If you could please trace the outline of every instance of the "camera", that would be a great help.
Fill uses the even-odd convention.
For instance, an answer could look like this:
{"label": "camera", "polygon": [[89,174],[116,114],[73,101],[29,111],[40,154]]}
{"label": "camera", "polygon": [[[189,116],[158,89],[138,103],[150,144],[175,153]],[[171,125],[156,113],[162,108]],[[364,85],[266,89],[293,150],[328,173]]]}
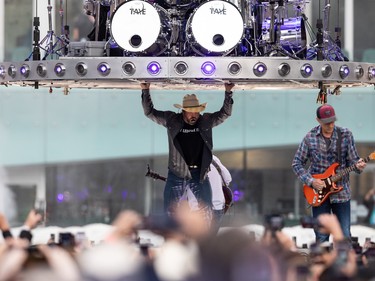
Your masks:
{"label": "camera", "polygon": [[304,216],[300,218],[300,222],[302,227],[305,228],[312,228],[316,229],[320,227],[321,225],[319,223],[318,219],[310,216]]}
{"label": "camera", "polygon": [[271,232],[280,231],[284,226],[284,219],[282,215],[276,214],[272,214],[270,215],[266,215],[265,218],[265,225],[266,229],[273,231]]}
{"label": "camera", "polygon": [[340,267],[346,265],[348,258],[348,251],[350,250],[351,246],[348,241],[341,241],[336,243],[337,257],[335,263],[335,265]]}
{"label": "camera", "polygon": [[63,233],[59,233],[59,239],[58,243],[61,247],[66,248],[70,248],[75,247],[75,238],[73,234],[69,232],[61,232]]}

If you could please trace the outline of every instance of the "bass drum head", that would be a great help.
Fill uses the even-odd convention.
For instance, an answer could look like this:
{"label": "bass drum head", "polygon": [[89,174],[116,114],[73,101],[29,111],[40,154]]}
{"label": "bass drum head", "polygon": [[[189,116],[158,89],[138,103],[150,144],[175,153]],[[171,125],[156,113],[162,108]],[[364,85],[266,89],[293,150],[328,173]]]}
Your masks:
{"label": "bass drum head", "polygon": [[[111,25],[110,29],[112,38],[116,42],[118,46],[126,51],[134,53],[139,53],[143,52],[148,54],[157,48],[158,52],[151,55],[159,55],[162,51],[159,49],[165,49],[166,42],[160,42],[158,39],[165,21],[162,22],[161,16],[165,17],[166,12],[162,13],[163,9],[157,6],[141,0],[132,0],[122,4],[115,10],[111,19]],[[155,45],[160,45],[164,45],[156,47]]]}
{"label": "bass drum head", "polygon": [[244,30],[244,22],[241,13],[234,4],[226,1],[213,0],[204,3],[197,7],[190,17],[187,24],[187,36],[194,50],[202,55],[213,54],[222,54],[232,50],[237,45],[238,45],[243,36]]}

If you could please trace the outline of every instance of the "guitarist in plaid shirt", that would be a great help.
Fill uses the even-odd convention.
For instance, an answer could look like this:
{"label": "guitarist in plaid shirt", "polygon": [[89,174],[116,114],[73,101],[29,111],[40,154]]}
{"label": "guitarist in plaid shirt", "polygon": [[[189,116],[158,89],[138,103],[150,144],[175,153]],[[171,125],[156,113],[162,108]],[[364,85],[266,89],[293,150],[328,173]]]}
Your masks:
{"label": "guitarist in plaid shirt", "polygon": [[[317,192],[323,190],[326,186],[326,182],[318,178],[313,177],[313,175],[324,173],[333,163],[340,163],[336,171],[339,171],[353,165],[355,173],[361,173],[367,164],[358,155],[354,139],[352,133],[349,129],[336,126],[335,121],[337,120],[334,109],[331,105],[325,104],[317,108],[316,115],[316,119],[319,125],[311,129],[305,136],[299,146],[295,154],[292,164],[293,171],[304,184],[312,188]],[[337,186],[343,186],[342,191],[333,194],[319,206],[312,206],[312,214],[315,219],[321,214],[326,213],[332,213],[336,215],[339,221],[344,234],[349,240],[351,236],[350,229],[351,222],[350,219],[350,206],[351,192],[348,174],[337,181]],[[321,233],[315,228],[316,241],[320,242],[329,241],[329,234]],[[310,165],[307,169],[305,165],[310,160]]]}

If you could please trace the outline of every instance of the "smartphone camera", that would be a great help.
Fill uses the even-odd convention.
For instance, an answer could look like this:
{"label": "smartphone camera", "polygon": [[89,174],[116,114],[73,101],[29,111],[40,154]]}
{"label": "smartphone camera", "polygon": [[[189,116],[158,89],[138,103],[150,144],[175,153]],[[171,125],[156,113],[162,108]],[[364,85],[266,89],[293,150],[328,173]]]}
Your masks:
{"label": "smartphone camera", "polygon": [[348,260],[348,252],[351,247],[348,242],[344,241],[343,241],[336,243],[337,257],[335,263],[335,265],[341,267],[341,266],[345,266]]}
{"label": "smartphone camera", "polygon": [[315,229],[320,227],[320,225],[318,219],[310,216],[304,216],[300,218],[300,223],[303,228],[313,228]]}
{"label": "smartphone camera", "polygon": [[64,248],[71,248],[75,246],[75,238],[73,234],[69,232],[64,232],[66,233],[59,233],[59,245]]}
{"label": "smartphone camera", "polygon": [[273,232],[280,231],[284,226],[284,219],[282,215],[276,214],[272,214],[270,215],[266,215],[265,218],[265,225],[266,229],[270,230]]}

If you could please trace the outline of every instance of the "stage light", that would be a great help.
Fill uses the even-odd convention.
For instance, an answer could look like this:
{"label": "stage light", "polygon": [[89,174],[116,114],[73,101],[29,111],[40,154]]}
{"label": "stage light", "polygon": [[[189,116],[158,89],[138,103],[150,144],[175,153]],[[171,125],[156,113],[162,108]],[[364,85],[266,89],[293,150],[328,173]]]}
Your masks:
{"label": "stage light", "polygon": [[0,77],[4,79],[5,77],[6,71],[4,67],[5,66],[0,66]]}
{"label": "stage light", "polygon": [[41,64],[39,64],[36,69],[37,73],[40,77],[45,77],[47,73],[47,69],[45,65]]}
{"label": "stage light", "polygon": [[29,76],[30,72],[30,68],[27,64],[23,64],[20,69],[20,73],[23,77],[27,78]]}
{"label": "stage light", "polygon": [[207,61],[203,63],[201,67],[201,70],[203,74],[209,76],[207,75],[212,75],[216,70],[216,68],[214,64],[215,63],[209,62],[211,61]]}
{"label": "stage light", "polygon": [[290,65],[286,63],[283,63],[279,65],[278,70],[279,75],[283,77],[289,74],[290,72]]}
{"label": "stage light", "polygon": [[103,62],[99,64],[97,68],[98,72],[103,76],[107,76],[111,72],[111,68],[110,67],[107,63]]}
{"label": "stage light", "polygon": [[368,68],[368,77],[371,81],[375,76],[375,67],[371,66]]}
{"label": "stage light", "polygon": [[57,63],[54,68],[54,71],[57,76],[61,77],[65,75],[66,68],[65,67],[62,63]]}
{"label": "stage light", "polygon": [[241,65],[237,62],[231,62],[228,66],[228,72],[233,75],[237,75],[242,69]]}
{"label": "stage light", "polygon": [[158,75],[160,73],[161,69],[161,67],[159,63],[154,61],[152,62],[150,62],[147,67],[147,70],[150,75]]}
{"label": "stage light", "polygon": [[253,71],[256,76],[259,77],[263,76],[267,71],[267,68],[265,64],[261,62],[259,62],[255,64],[253,68]]}
{"label": "stage light", "polygon": [[321,72],[323,77],[327,78],[331,76],[332,72],[332,67],[328,64],[326,64],[322,67]]}
{"label": "stage light", "polygon": [[350,73],[350,70],[348,66],[346,65],[342,65],[339,70],[339,74],[342,79],[343,79],[347,78]]}
{"label": "stage light", "polygon": [[174,67],[175,72],[179,75],[184,75],[186,74],[188,69],[188,65],[184,62],[180,61],[176,63]]}
{"label": "stage light", "polygon": [[82,62],[80,62],[78,63],[77,64],[75,68],[76,72],[79,76],[85,76],[87,74],[87,70],[88,68],[86,64]]}
{"label": "stage light", "polygon": [[136,67],[135,67],[134,63],[130,62],[125,62],[122,67],[123,70],[126,75],[134,75],[135,71],[136,71]]}
{"label": "stage light", "polygon": [[16,67],[14,65],[10,65],[8,68],[8,75],[12,77],[13,78],[15,78],[17,71]]}
{"label": "stage light", "polygon": [[313,67],[309,64],[307,63],[303,65],[300,70],[301,74],[304,78],[310,77],[313,71]]}
{"label": "stage light", "polygon": [[364,74],[364,70],[362,66],[357,66],[355,70],[356,78],[358,79],[362,78]]}

